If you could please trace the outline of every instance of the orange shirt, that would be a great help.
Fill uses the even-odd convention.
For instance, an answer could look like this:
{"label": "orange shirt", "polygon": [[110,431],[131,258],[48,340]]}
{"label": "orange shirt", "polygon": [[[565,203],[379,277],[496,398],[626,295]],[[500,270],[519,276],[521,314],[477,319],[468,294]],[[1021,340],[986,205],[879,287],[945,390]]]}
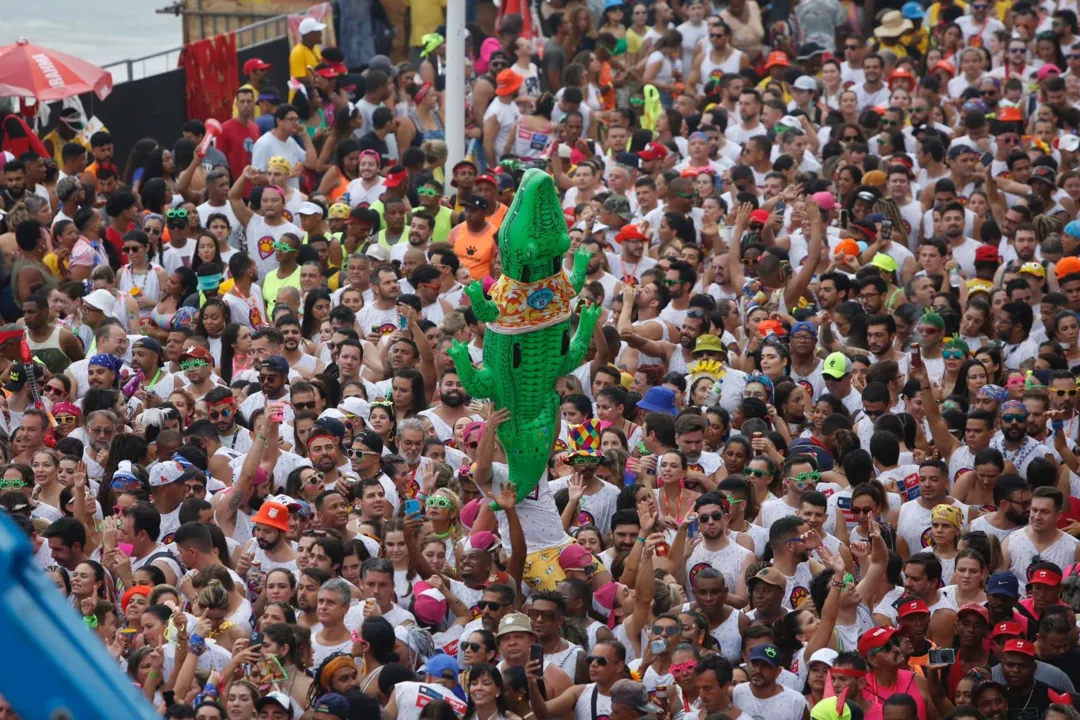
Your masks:
{"label": "orange shirt", "polygon": [[614,88],[612,86],[612,75],[610,62],[602,62],[599,77],[599,83],[600,87],[607,86],[608,90],[601,95],[602,108],[605,110],[611,110],[615,109],[616,99]]}
{"label": "orange shirt", "polygon": [[491,267],[496,249],[496,228],[490,223],[486,223],[483,229],[476,233],[471,233],[466,222],[462,222],[451,230],[448,240],[452,244],[461,264],[469,270],[471,277],[475,280],[480,280],[492,274]]}
{"label": "orange shirt", "polygon": [[505,204],[499,203],[495,211],[488,219],[489,224],[493,226],[496,231],[500,228],[509,208]]}

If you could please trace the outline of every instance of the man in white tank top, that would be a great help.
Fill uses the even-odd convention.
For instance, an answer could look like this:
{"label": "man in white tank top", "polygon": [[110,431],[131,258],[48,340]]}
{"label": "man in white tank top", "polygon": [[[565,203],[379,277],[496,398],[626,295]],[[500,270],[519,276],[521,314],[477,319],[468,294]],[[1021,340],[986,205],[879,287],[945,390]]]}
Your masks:
{"label": "man in white tank top", "polygon": [[739,610],[727,606],[728,591],[724,577],[716,568],[710,567],[701,571],[694,580],[693,597],[697,604],[697,610],[704,615],[709,625],[709,631],[720,646],[720,652],[729,662],[738,663],[741,659],[742,636],[750,624],[750,620]]}
{"label": "man in white tank top", "polygon": [[561,634],[566,608],[565,600],[557,592],[543,592],[533,594],[528,612],[537,641],[544,649],[544,664],[555,666],[577,681],[583,681],[589,677],[585,651],[581,647],[562,638]]}
{"label": "man in white tank top", "polygon": [[819,545],[820,541],[816,533],[809,533],[809,525],[802,518],[792,516],[779,519],[771,525],[769,543],[773,552],[773,568],[779,571],[786,579],[785,593],[782,603],[785,610],[792,610],[809,596],[809,589],[812,578],[823,570],[824,566],[810,558],[810,552]]}
{"label": "man in white tank top", "polygon": [[588,670],[589,683],[574,685],[558,696],[546,701],[540,692],[538,683],[530,682],[530,704],[537,717],[564,717],[572,711],[574,720],[597,720],[604,717],[610,717],[612,709],[612,686],[623,676],[625,669],[625,648],[612,640],[599,643],[589,657]]}
{"label": "man in white tank top", "polygon": [[1010,535],[1002,545],[1003,566],[1010,569],[1018,579],[1022,592],[1028,581],[1027,570],[1036,555],[1041,561],[1054,563],[1063,569],[1080,560],[1080,545],[1076,539],[1058,529],[1057,525],[1062,513],[1065,499],[1060,491],[1051,487],[1042,487],[1035,490],[1032,497],[1028,526]]}
{"label": "man in white tank top", "polygon": [[[729,503],[719,493],[711,492],[699,497],[695,504],[702,541],[694,550],[685,564],[687,594],[695,594],[695,580],[698,574],[708,569],[714,569],[721,574],[727,589],[729,603],[736,607],[744,607],[748,600],[745,579],[746,570],[758,560],[753,552],[734,541],[727,530]],[[716,611],[722,612],[722,607]]]}
{"label": "man in white tank top", "polygon": [[919,467],[919,482],[920,498],[903,503],[900,508],[890,511],[889,523],[897,534],[897,551],[903,559],[910,554],[917,553],[930,546],[931,512],[936,505],[942,504],[956,506],[963,512],[963,523],[966,527],[968,520],[968,506],[947,495],[948,479],[948,471],[942,461],[938,460],[924,461]]}
{"label": "man in white tank top", "polygon": [[[994,415],[981,411],[973,411],[966,420],[964,438],[963,442],[953,436],[942,416],[939,404],[933,393],[925,362],[920,367],[909,366],[909,372],[912,378],[920,383],[922,402],[930,429],[933,444],[939,455],[947,462],[949,485],[962,473],[974,469],[974,455],[989,446],[994,433]],[[933,330],[933,325],[920,325],[921,331]]]}
{"label": "man in white tank top", "polygon": [[1023,479],[1015,477],[1007,477],[999,480],[994,490],[996,508],[994,512],[981,515],[970,523],[970,531],[981,531],[995,536],[1003,543],[1008,536],[1027,524],[1031,506],[1032,492]]}
{"label": "man in white tank top", "polygon": [[[905,601],[918,600],[930,616],[929,637],[940,647],[948,646],[954,638],[957,607],[952,597],[941,593],[939,589],[941,578],[941,562],[931,552],[920,552],[908,559],[904,566],[905,588]],[[898,607],[898,617],[903,618],[905,614]],[[909,607],[907,613],[916,611]]]}

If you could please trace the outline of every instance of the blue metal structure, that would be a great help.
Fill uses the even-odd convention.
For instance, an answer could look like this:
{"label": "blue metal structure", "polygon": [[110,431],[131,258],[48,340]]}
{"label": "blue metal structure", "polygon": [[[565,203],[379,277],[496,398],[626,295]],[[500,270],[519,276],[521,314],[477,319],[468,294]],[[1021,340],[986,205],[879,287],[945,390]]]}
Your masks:
{"label": "blue metal structure", "polygon": [[56,590],[52,582],[34,563],[32,546],[23,531],[0,511],[0,649],[3,659],[0,663],[0,693],[24,720],[158,720],[158,716],[92,632],[88,630]]}

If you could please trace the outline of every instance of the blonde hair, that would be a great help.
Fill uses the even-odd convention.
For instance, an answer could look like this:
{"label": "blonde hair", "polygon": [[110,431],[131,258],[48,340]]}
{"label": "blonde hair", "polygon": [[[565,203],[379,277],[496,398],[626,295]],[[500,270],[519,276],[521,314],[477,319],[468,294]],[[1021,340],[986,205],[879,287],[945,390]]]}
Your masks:
{"label": "blonde hair", "polygon": [[197,599],[199,607],[203,610],[212,609],[228,609],[230,603],[229,594],[221,582],[215,579],[210,581],[203,589],[198,592]]}
{"label": "blonde hair", "polygon": [[426,140],[421,144],[421,149],[424,154],[426,164],[434,166],[439,166],[444,165],[448,157],[448,146],[443,140]]}

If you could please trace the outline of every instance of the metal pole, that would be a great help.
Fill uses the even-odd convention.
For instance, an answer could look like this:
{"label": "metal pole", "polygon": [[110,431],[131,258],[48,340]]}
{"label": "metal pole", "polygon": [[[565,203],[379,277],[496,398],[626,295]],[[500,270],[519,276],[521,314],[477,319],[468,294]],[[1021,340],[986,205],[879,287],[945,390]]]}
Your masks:
{"label": "metal pole", "polygon": [[446,46],[446,87],[445,94],[446,110],[445,114],[448,155],[447,171],[465,157],[465,131],[464,127],[465,115],[465,0],[452,0],[447,3]]}

